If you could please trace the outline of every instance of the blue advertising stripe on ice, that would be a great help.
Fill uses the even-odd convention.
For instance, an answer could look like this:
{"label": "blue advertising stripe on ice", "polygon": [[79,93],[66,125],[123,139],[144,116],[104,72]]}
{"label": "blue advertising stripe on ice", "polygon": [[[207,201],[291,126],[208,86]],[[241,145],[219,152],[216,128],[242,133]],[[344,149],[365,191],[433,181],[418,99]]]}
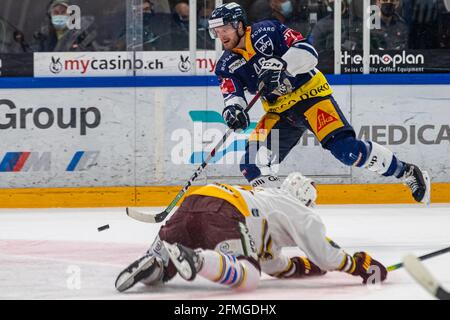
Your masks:
{"label": "blue advertising stripe on ice", "polygon": [[67,168],[66,171],[74,171],[79,162],[81,158],[84,154],[84,151],[80,151],[76,152],[70,163]]}
{"label": "blue advertising stripe on ice", "polygon": [[[217,86],[218,82],[216,76],[140,76],[138,77],[70,77],[50,78],[14,77],[0,78],[0,89],[45,88],[98,88],[121,87],[194,87]],[[421,84],[425,85],[440,84],[450,84],[450,74],[374,74],[366,75],[356,74],[354,75],[326,75],[331,85],[408,85]]]}

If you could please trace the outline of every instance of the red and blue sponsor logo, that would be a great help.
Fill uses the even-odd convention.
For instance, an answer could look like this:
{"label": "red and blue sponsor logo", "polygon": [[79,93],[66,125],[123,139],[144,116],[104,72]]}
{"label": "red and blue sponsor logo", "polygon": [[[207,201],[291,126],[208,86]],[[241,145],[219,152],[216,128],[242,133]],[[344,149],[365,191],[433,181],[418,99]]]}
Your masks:
{"label": "red and blue sponsor logo", "polygon": [[7,152],[3,158],[0,164],[0,172],[17,172],[22,171],[23,168],[25,164],[31,153],[29,152]]}
{"label": "red and blue sponsor logo", "polygon": [[[1,160],[0,163],[0,172],[16,172],[39,171],[50,171],[52,159],[52,152],[30,152],[7,152]],[[65,171],[71,172],[87,170],[92,167],[97,165],[97,159],[99,155],[100,151],[77,151],[72,157],[67,166]]]}

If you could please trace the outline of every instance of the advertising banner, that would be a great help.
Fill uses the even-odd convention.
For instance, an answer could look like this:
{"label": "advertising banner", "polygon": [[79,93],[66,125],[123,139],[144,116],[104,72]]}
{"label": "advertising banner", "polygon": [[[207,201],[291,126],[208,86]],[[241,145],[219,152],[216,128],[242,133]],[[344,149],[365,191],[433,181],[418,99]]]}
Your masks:
{"label": "advertising banner", "polygon": [[[403,73],[450,73],[450,50],[446,49],[428,49],[426,50],[371,50],[370,55],[370,74]],[[358,73],[363,73],[363,51],[344,51],[341,52],[341,73],[345,74]],[[320,58],[318,68],[329,75],[334,73],[334,51],[323,51],[319,52]]]}
{"label": "advertising banner", "polygon": [[0,188],[59,187],[134,185],[134,156],[135,136],[134,89],[111,90],[101,89],[92,90],[88,89],[43,89],[23,90],[0,90],[0,130],[2,137],[0,144]]}
{"label": "advertising banner", "polygon": [[34,77],[76,77],[115,76],[134,76],[134,52],[51,52],[49,53],[34,53]]}
{"label": "advertising banner", "polygon": [[[63,89],[1,90],[0,103],[0,130],[2,137],[0,144],[0,188],[41,187],[183,185],[226,132],[227,128],[221,117],[223,103],[219,87],[189,87],[167,88]],[[402,160],[416,164],[429,171],[434,182],[450,181],[450,169],[446,155],[450,154],[450,111],[444,102],[450,100],[450,90],[446,85],[410,86],[368,86],[334,86],[334,96],[347,119],[353,124],[357,138],[374,141],[389,148]],[[396,179],[383,177],[367,170],[343,165],[318,143],[310,132],[306,132],[279,167],[277,173],[282,177],[293,171],[299,171],[323,183],[399,183]],[[262,106],[258,102],[250,112],[251,126],[244,132],[232,134],[222,148],[218,150],[196,183],[202,184],[218,180],[233,183],[244,183],[239,167],[248,137],[263,113]]]}
{"label": "advertising banner", "polygon": [[[0,76],[7,77],[14,77],[18,76],[25,77],[33,76],[40,77],[80,77],[113,76],[152,76],[193,75],[192,71],[195,65],[196,75],[213,75],[217,60],[216,51],[197,51],[194,63],[188,51],[141,51],[137,52],[59,52],[16,54],[0,54]],[[449,50],[441,49],[437,50],[372,51],[370,57],[371,67],[370,72],[374,74],[381,73],[448,73],[450,69]],[[341,57],[341,73],[362,73],[363,63],[363,53],[358,51],[343,51]],[[334,73],[334,51],[322,51],[320,54],[319,69],[328,74]]]}
{"label": "advertising banner", "polygon": [[[197,75],[213,75],[217,60],[216,51],[197,51],[194,63],[188,51],[140,51],[132,52],[43,52],[16,54],[0,54],[0,77],[86,77],[109,76],[159,76],[182,75],[193,75],[192,71],[195,66]],[[429,50],[377,51],[371,51],[370,58],[370,73],[374,74],[403,73],[450,73],[450,51],[446,49]],[[363,63],[363,51],[343,51],[341,57],[341,74],[362,73]],[[323,51],[319,53],[320,57],[318,68],[325,73],[330,74],[334,73],[334,51]]]}
{"label": "advertising banner", "polygon": [[[181,51],[177,52],[171,51],[152,51],[150,52],[93,52],[71,53],[66,52],[38,53],[34,53],[34,75],[37,77],[70,77],[115,76],[153,76],[158,75],[162,76],[177,75],[192,75],[191,71],[194,65],[188,51]],[[205,75],[214,74],[214,70],[216,63],[215,51],[201,51],[197,53],[195,64],[197,71],[197,75]]]}

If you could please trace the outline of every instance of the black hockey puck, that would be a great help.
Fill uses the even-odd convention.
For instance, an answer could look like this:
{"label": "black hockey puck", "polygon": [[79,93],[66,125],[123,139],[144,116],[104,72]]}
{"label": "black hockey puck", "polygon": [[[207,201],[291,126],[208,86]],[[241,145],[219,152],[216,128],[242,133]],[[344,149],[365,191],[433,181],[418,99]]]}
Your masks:
{"label": "black hockey puck", "polygon": [[98,227],[98,231],[100,232],[101,231],[105,231],[103,230],[109,229],[109,224],[105,224],[107,225],[104,225],[100,227]]}

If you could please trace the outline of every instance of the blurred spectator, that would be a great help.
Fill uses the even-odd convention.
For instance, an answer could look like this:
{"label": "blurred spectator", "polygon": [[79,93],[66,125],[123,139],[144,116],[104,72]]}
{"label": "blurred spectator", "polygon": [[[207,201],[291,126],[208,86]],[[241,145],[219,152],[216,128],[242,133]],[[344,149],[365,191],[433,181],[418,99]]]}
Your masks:
{"label": "blurred spectator", "polygon": [[252,23],[263,20],[269,20],[273,19],[277,20],[291,28],[302,33],[305,36],[310,32],[310,26],[308,14],[308,5],[300,5],[298,0],[257,0],[249,7],[249,19]]}
{"label": "blurred spectator", "polygon": [[154,15],[155,13],[154,7],[154,3],[152,1],[148,0],[143,0],[142,10],[143,14],[149,14]]}
{"label": "blurred spectator", "polygon": [[202,0],[201,5],[200,3],[198,8],[197,27],[197,48],[202,49],[210,50],[214,50],[215,44],[214,40],[210,38],[208,27],[208,21],[211,14],[215,7],[215,0]]}
{"label": "blurred spectator", "polygon": [[403,0],[402,14],[408,24],[410,33],[409,40],[409,45],[410,49],[425,49],[448,48],[449,27],[450,16],[446,7],[446,1],[440,0]]}
{"label": "blurred spectator", "polygon": [[251,23],[254,23],[259,21],[268,19],[272,19],[271,14],[271,8],[268,0],[256,0],[249,6],[248,13],[248,18]]}
{"label": "blurred spectator", "polygon": [[48,20],[34,36],[36,42],[33,48],[37,51],[45,52],[60,51],[97,51],[106,49],[98,44],[96,41],[96,33],[94,25],[94,18],[87,16],[81,16],[81,29],[68,29],[68,22],[70,18],[67,9],[70,4],[68,0],[55,0],[50,5],[47,13],[48,15]]}
{"label": "blurred spectator", "polygon": [[170,10],[169,0],[151,0],[152,4],[152,7],[155,13],[168,13],[172,12]]}
{"label": "blurred spectator", "polygon": [[[171,50],[189,50],[189,6],[187,0],[180,0],[175,3],[174,10],[172,15],[171,36],[171,43],[172,45]],[[204,28],[201,25],[197,27],[197,49],[214,49],[214,41],[210,38],[208,30]]]}
{"label": "blurred spectator", "polygon": [[294,6],[291,0],[269,0],[269,4],[271,8],[272,13],[272,17],[273,17],[283,23],[286,24],[288,20],[292,18],[294,10]]}
{"label": "blurred spectator", "polygon": [[438,33],[438,47],[441,48],[450,49],[450,0],[445,0],[447,1],[443,1],[440,11],[439,18],[440,24],[439,22]]}
{"label": "blurred spectator", "polygon": [[176,31],[184,32],[188,32],[189,28],[189,5],[187,1],[185,1],[181,0],[176,3],[174,9],[173,16],[173,20],[175,24],[175,25],[179,30]]}
{"label": "blurred spectator", "polygon": [[[362,7],[360,7],[358,1],[353,1],[350,3],[346,0],[342,0],[342,18],[341,49],[347,51],[358,50],[362,50],[362,11]],[[308,38],[309,40],[319,52],[322,51],[330,51],[334,50],[334,0],[325,0],[329,14],[323,18],[319,20],[312,30]]]}
{"label": "blurred spectator", "polygon": [[408,43],[408,27],[405,20],[397,13],[397,11],[400,5],[400,0],[377,0],[376,4],[380,9],[380,18],[381,25],[380,29],[373,29],[371,32],[371,48],[377,50],[403,50],[407,49]]}
{"label": "blurred spectator", "polygon": [[30,51],[30,47],[25,40],[24,34],[9,23],[7,21],[0,17],[0,53],[21,53]]}
{"label": "blurred spectator", "polygon": [[143,3],[143,48],[145,51],[166,50],[172,50],[171,31],[171,15],[167,13],[155,12],[154,7],[154,2],[149,0],[145,0]]}
{"label": "blurred spectator", "polygon": [[302,33],[306,37],[310,30],[310,25],[308,19],[308,7],[299,5],[298,1],[292,0],[269,0],[269,3],[272,10],[272,17],[278,20],[289,27],[293,29]]}
{"label": "blurred spectator", "polygon": [[214,4],[215,0],[204,0],[199,4],[198,11],[198,15],[197,24],[199,29],[208,29],[208,21],[211,14],[215,7]]}

